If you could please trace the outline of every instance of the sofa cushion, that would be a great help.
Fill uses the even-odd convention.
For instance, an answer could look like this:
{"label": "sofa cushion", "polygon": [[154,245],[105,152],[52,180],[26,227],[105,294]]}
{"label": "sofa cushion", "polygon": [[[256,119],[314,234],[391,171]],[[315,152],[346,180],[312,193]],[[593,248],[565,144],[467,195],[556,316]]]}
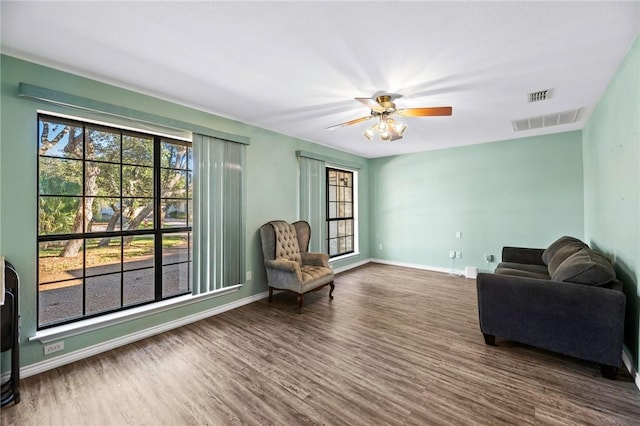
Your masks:
{"label": "sofa cushion", "polygon": [[545,273],[524,270],[522,269],[515,269],[503,267],[498,267],[494,272],[495,274],[521,277],[530,278],[534,278],[548,280],[551,278]]}
{"label": "sofa cushion", "polygon": [[544,265],[530,264],[519,263],[511,262],[502,262],[498,264],[497,268],[502,268],[520,270],[532,272],[540,273],[548,275],[548,267]]}
{"label": "sofa cushion", "polygon": [[552,276],[560,265],[569,257],[585,247],[583,243],[569,242],[567,244],[559,248],[555,253],[548,263],[548,273]]}
{"label": "sofa cushion", "polygon": [[567,258],[564,262],[561,263],[550,278],[555,281],[561,281],[598,286],[607,284],[616,278],[615,272],[611,263],[608,259],[599,253],[590,249],[581,249]]}
{"label": "sofa cushion", "polygon": [[584,248],[588,248],[588,245],[576,238],[568,236],[562,236],[551,244],[542,254],[542,260],[547,266],[551,260],[558,250],[570,243],[581,246]]}

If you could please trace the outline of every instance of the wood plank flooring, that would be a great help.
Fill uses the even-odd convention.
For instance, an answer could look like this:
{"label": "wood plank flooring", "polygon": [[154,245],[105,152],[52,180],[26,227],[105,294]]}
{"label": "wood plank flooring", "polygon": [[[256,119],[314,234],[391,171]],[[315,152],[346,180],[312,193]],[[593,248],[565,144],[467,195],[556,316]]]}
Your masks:
{"label": "wood plank flooring", "polygon": [[275,295],[272,305],[265,300],[23,380],[21,404],[4,408],[0,416],[1,425],[288,425],[311,424],[336,425],[427,425],[474,424],[625,425],[640,424],[640,393],[624,367],[615,381],[603,379],[597,365],[498,339],[498,347],[486,347],[478,326],[475,281],[439,273],[375,264],[369,264],[337,276],[333,302],[328,302],[328,289],[306,296],[302,314],[297,314],[295,298],[285,293]]}

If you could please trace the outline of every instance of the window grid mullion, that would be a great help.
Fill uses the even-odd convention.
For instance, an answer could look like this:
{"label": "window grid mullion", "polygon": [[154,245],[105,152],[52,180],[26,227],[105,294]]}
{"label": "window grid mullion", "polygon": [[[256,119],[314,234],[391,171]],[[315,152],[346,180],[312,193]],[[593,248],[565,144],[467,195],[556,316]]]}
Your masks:
{"label": "window grid mullion", "polygon": [[[124,198],[123,193],[124,189],[123,161],[124,159],[123,150],[122,133],[121,136],[121,143],[119,155],[119,192],[120,212],[119,225],[120,232],[124,231]],[[120,235],[120,272],[119,276],[120,286],[120,301],[119,306],[122,310],[124,306],[124,294],[125,254],[124,248],[125,244],[125,237]]]}
{"label": "window grid mullion", "polygon": [[154,221],[154,253],[155,273],[154,300],[158,301],[162,299],[162,286],[163,282],[162,275],[163,270],[162,253],[163,235],[161,231],[162,228],[161,201],[161,138],[158,136],[154,136],[154,151],[153,155],[154,159]]}
{"label": "window grid mullion", "polygon": [[[87,147],[86,148],[87,143],[86,126],[82,125],[82,176],[83,174],[82,183],[82,233],[84,234],[88,228],[86,223],[87,219],[86,214],[86,165],[87,161],[86,157]],[[86,238],[82,237],[82,254],[83,258],[82,273],[82,317],[86,316],[86,272]]]}
{"label": "window grid mullion", "polygon": [[[179,258],[167,264],[191,263],[191,223],[188,218],[190,171],[188,160],[190,142],[174,141],[169,139],[137,132],[131,136],[143,139],[153,139],[154,143],[153,152],[153,192],[152,197],[141,197],[133,194],[129,197],[133,200],[142,200],[146,199],[153,203],[153,220],[154,226],[150,229],[124,229],[124,191],[125,185],[124,166],[135,167],[148,167],[124,162],[124,140],[125,132],[120,129],[102,126],[98,128],[83,122],[74,120],[68,120],[60,121],[57,117],[44,114],[38,114],[38,135],[43,122],[51,131],[57,126],[67,126],[71,129],[68,133],[67,143],[71,142],[77,131],[81,131],[82,154],[77,160],[82,162],[79,172],[82,176],[79,183],[81,187],[78,195],[61,194],[57,197],[53,191],[42,195],[40,184],[42,177],[42,171],[40,158],[71,159],[62,153],[60,145],[55,152],[52,148],[46,152],[53,155],[39,155],[40,139],[36,156],[38,163],[37,171],[38,175],[37,186],[38,232],[37,236],[38,248],[38,262],[44,262],[47,257],[58,257],[57,255],[41,254],[41,250],[45,247],[42,243],[51,242],[59,242],[52,248],[63,247],[71,241],[77,240],[82,243],[82,253],[77,254],[82,257],[77,258],[80,276],[63,277],[71,270],[59,269],[61,275],[56,271],[54,264],[54,274],[46,277],[42,284],[69,283],[78,280],[81,287],[77,290],[79,299],[72,305],[78,314],[65,314],[58,316],[47,316],[44,320],[42,314],[44,308],[41,302],[42,296],[38,287],[38,300],[37,305],[38,329],[42,329],[74,322],[83,319],[102,315],[106,313],[124,310],[132,307],[182,295],[186,292],[180,289],[164,297],[163,292],[162,271],[163,255],[163,235],[174,233],[187,233],[186,244],[186,261]],[[163,229],[160,212],[162,205],[160,172],[161,168],[161,148],[163,138],[167,143],[186,146],[185,168],[169,167],[164,169],[185,173],[186,197],[165,197],[169,199],[184,201],[187,207],[185,226],[179,226]],[[87,286],[87,278],[103,277],[114,275],[115,271],[103,272],[96,270],[89,271],[89,263],[99,252],[89,252],[89,241],[99,242],[101,238],[118,238],[120,243],[118,248],[119,258],[119,283],[120,295],[119,307],[106,305],[106,308],[96,311],[89,304],[89,292]],[[125,244],[125,238],[131,238],[148,234],[154,238],[153,268],[154,272],[154,300],[142,301],[135,300],[125,307]],[[81,198],[74,214],[68,210],[63,213],[62,220],[68,220],[70,216],[76,224],[83,229],[70,228],[81,232],[58,234],[54,232],[65,231],[65,227],[52,228],[49,234],[41,234],[40,218],[45,204],[47,199],[54,201],[54,197],[65,199]],[[95,165],[102,164],[113,164],[119,166],[114,170],[119,176],[119,194],[107,195],[91,195],[87,192],[89,167]],[[120,203],[118,231],[101,230],[97,225],[98,232],[88,232],[90,223],[88,209],[91,196],[91,211],[100,207],[104,201],[99,201],[109,199]],[[107,143],[115,137],[119,143],[118,162],[110,161],[108,157],[89,158],[88,143],[93,142],[92,133],[93,129],[106,134]],[[187,267],[186,276],[179,276],[180,283],[185,278],[187,283],[187,292],[190,290],[190,273]],[[144,267],[129,269],[126,272],[138,270],[152,269],[148,266]],[[100,259],[95,266],[109,265]],[[37,285],[40,286],[40,263],[39,263]],[[76,214],[81,214],[80,222],[75,222]],[[104,223],[102,216],[96,216],[100,223]],[[60,142],[59,138],[53,146]],[[107,147],[113,149],[114,144]],[[47,321],[43,326],[41,321]],[[52,175],[45,175],[50,179]]]}

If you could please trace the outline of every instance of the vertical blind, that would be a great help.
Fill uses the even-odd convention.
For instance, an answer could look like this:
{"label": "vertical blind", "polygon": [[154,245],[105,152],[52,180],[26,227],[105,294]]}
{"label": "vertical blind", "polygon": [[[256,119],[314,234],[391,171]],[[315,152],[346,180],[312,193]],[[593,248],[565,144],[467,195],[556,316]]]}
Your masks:
{"label": "vertical blind", "polygon": [[326,173],[325,162],[317,159],[301,156],[299,156],[300,166],[300,219],[308,221],[312,229],[309,250],[313,252],[326,252]]}
{"label": "vertical blind", "polygon": [[244,282],[245,278],[245,222],[244,199],[244,165],[246,161],[246,145],[199,134],[193,134],[194,165],[193,232],[193,294],[201,294]]}

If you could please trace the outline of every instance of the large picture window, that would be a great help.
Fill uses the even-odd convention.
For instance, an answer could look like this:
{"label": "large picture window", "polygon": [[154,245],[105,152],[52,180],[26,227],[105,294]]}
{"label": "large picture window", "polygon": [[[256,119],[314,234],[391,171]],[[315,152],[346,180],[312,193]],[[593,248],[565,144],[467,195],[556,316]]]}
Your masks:
{"label": "large picture window", "polygon": [[191,289],[193,160],[190,142],[46,115],[38,116],[38,329],[45,328],[190,293]]}
{"label": "large picture window", "polygon": [[327,167],[326,169],[327,201],[327,249],[330,257],[340,256],[354,252],[355,213],[354,202],[354,172]]}

